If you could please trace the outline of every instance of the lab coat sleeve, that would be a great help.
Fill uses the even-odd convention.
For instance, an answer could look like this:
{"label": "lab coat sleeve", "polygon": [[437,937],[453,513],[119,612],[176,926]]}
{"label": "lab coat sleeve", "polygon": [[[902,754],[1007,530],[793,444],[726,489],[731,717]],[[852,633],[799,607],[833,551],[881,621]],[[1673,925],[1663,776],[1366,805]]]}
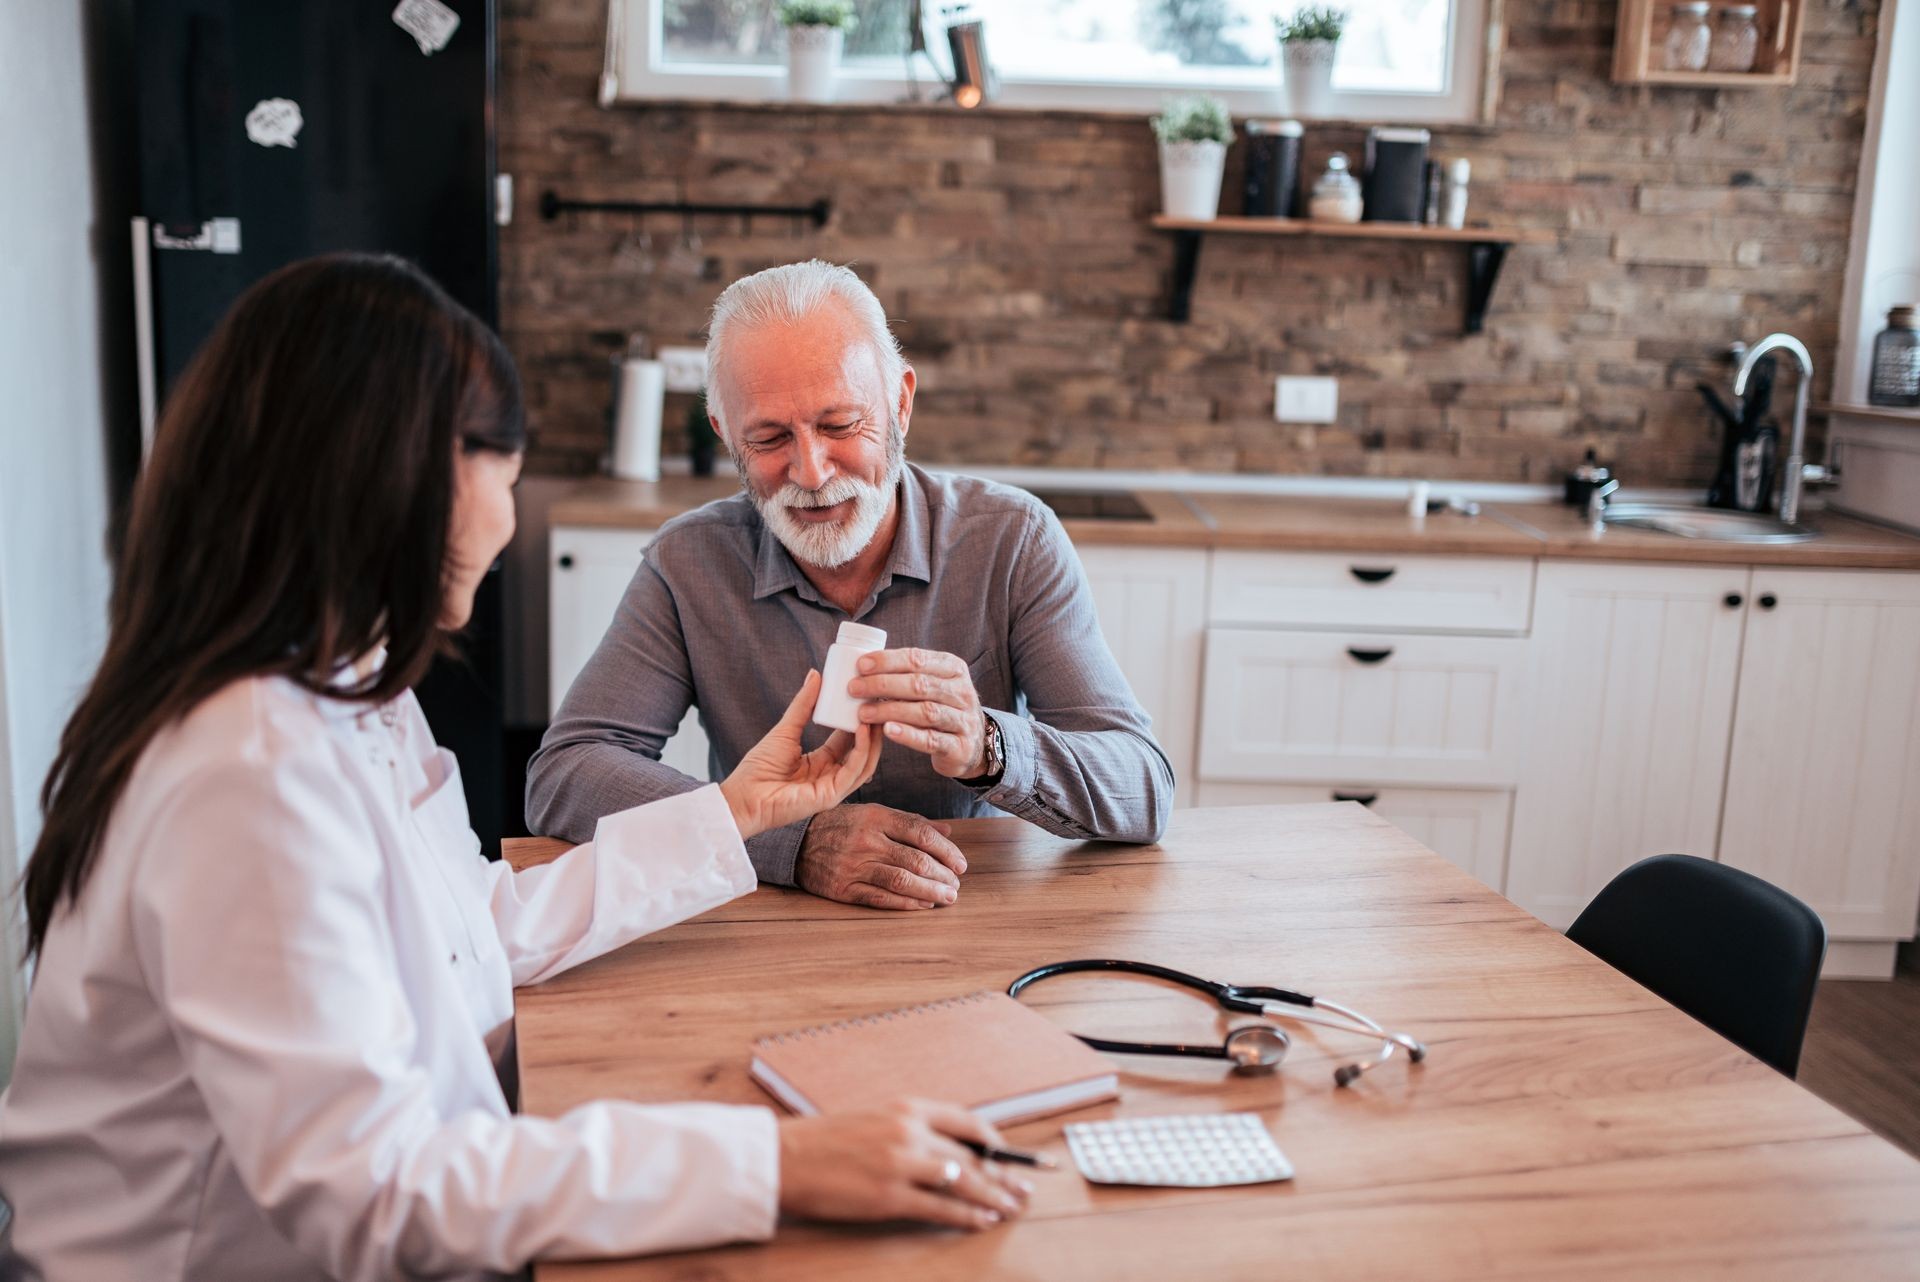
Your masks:
{"label": "lab coat sleeve", "polygon": [[543,865],[516,873],[503,861],[487,865],[490,908],[517,986],[539,982],[642,936],[684,920],[755,889],[757,876],[718,785],[628,808],[598,820],[594,839]]}
{"label": "lab coat sleeve", "polygon": [[151,990],[173,1024],[184,1061],[249,1193],[280,1233],[334,1277],[353,1280],[520,1268],[530,1258],[644,1254],[771,1236],[777,1209],[778,1131],[768,1110],[711,1105],[645,1106],[602,1101],[547,1119],[441,1108],[416,1051],[420,1037],[387,907],[392,886],[365,803],[321,742],[202,767],[177,787],[141,843],[131,940]]}

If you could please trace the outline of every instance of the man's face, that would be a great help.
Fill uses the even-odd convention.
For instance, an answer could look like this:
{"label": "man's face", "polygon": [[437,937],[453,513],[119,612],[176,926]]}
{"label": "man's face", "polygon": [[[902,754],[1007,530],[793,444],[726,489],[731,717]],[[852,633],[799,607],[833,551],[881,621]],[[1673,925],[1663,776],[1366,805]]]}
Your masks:
{"label": "man's face", "polygon": [[748,494],[766,523],[797,561],[832,569],[851,561],[869,546],[891,503],[902,465],[903,442],[911,405],[913,373],[907,370],[896,403],[884,386],[877,354],[842,309],[828,306],[798,325],[766,324],[743,331],[734,340],[725,373],[728,385],[714,389],[726,411],[729,443]]}

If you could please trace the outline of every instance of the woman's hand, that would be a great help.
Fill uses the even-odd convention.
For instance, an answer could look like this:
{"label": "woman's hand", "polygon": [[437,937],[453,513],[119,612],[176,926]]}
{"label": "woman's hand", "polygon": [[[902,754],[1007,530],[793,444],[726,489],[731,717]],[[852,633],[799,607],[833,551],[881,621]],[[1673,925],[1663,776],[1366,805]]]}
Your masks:
{"label": "woman's hand", "polygon": [[867,1112],[786,1120],[780,1122],[780,1209],[789,1215],[826,1220],[875,1221],[910,1219],[959,1228],[982,1229],[1022,1213],[1033,1188],[1026,1180],[974,1155],[955,1140],[961,1138],[998,1146],[1002,1141],[995,1130],[966,1110],[950,1104],[907,1100]]}
{"label": "woman's hand", "polygon": [[735,770],[719,785],[743,838],[807,818],[833,806],[870,779],[877,769],[882,743],[877,727],[862,725],[855,734],[836,730],[823,746],[808,754],[801,751],[802,732],[814,709],[821,681],[819,672],[810,670],[804,684],[774,728],[746,754]]}

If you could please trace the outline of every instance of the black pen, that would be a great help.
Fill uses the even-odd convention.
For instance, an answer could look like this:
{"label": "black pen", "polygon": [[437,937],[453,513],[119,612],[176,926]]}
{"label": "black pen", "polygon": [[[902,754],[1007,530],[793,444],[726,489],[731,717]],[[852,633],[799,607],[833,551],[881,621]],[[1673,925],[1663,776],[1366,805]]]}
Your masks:
{"label": "black pen", "polygon": [[1058,1165],[1055,1160],[1044,1154],[1026,1151],[993,1147],[973,1140],[959,1139],[960,1143],[975,1155],[987,1160],[1021,1165],[1043,1169],[1057,1169]]}

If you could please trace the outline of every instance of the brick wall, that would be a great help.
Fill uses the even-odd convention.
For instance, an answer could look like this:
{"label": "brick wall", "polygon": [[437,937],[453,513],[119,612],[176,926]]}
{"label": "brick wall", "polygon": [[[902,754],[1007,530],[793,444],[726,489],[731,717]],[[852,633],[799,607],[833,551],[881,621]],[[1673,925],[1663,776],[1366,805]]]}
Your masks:
{"label": "brick wall", "polygon": [[[880,295],[921,378],[910,448],[915,458],[956,462],[1546,480],[1593,444],[1634,484],[1699,484],[1710,474],[1715,442],[1692,383],[1728,374],[1716,356],[1730,339],[1786,329],[1806,339],[1828,390],[1873,47],[1877,0],[1811,0],[1800,84],[1790,90],[1714,91],[1617,87],[1608,80],[1615,6],[1607,0],[1508,0],[1509,38],[1497,127],[1435,130],[1435,152],[1472,159],[1472,219],[1551,229],[1557,242],[1511,253],[1482,335],[1461,336],[1466,251],[1382,242],[1212,237],[1205,246],[1189,324],[1163,320],[1173,241],[1145,225],[1160,201],[1154,144],[1142,117],[672,104],[598,109],[604,0],[502,0],[501,159],[517,180],[518,212],[503,241],[503,322],[527,382],[540,472],[588,472],[604,449],[608,358],[632,328],[666,342],[698,342],[710,302],[727,281],[764,266],[814,255],[854,265]],[[831,224],[816,232],[773,220],[696,219],[690,248],[679,220],[592,215],[540,221],[534,205],[546,187],[579,197],[836,203]],[[1339,422],[1318,428],[1279,426],[1270,416],[1274,374],[1337,374]],[[1357,128],[1309,126],[1307,166],[1361,143]],[[1223,211],[1237,211],[1240,147],[1230,155]]]}

